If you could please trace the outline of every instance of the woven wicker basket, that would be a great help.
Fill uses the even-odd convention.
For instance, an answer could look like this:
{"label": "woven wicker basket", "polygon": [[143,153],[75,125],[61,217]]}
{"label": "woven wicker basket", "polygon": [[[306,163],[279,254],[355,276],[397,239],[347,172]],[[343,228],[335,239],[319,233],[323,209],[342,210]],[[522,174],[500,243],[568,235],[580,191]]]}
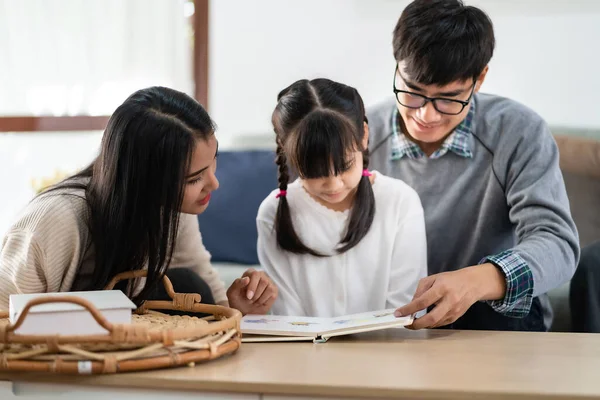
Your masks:
{"label": "woven wicker basket", "polygon": [[[60,373],[99,374],[153,369],[184,365],[192,365],[197,362],[215,359],[234,352],[241,346],[240,311],[221,306],[201,304],[199,294],[176,294],[169,279],[164,277],[165,289],[173,301],[147,301],[135,311],[130,325],[110,324],[92,304],[84,299],[67,295],[58,297],[34,299],[28,303],[15,324],[11,325],[6,312],[0,313],[0,370],[27,371],[44,371]],[[108,333],[101,335],[79,336],[59,335],[55,336],[23,335],[14,332],[24,322],[31,307],[50,302],[68,302],[84,306]],[[121,280],[145,277],[145,271],[135,271],[117,275],[106,289],[111,289]],[[208,314],[204,319],[193,316],[172,316],[161,313],[156,310],[178,310],[188,312]]]}

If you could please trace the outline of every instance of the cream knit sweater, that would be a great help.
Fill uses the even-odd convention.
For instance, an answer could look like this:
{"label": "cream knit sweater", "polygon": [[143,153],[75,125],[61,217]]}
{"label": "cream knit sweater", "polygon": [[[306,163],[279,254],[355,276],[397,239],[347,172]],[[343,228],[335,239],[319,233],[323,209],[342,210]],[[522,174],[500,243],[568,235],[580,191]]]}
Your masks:
{"label": "cream knit sweater", "polygon": [[[79,197],[55,192],[36,197],[23,211],[2,241],[0,249],[0,310],[8,310],[9,294],[56,292],[80,290],[88,283],[94,268],[94,249],[89,243],[91,239],[87,224],[89,217],[89,210],[83,196],[83,191],[78,192]],[[210,262],[210,255],[203,245],[196,215],[181,214],[178,236],[170,268],[177,267],[188,267],[193,269],[204,279],[211,289],[216,303],[227,301],[224,285]]]}

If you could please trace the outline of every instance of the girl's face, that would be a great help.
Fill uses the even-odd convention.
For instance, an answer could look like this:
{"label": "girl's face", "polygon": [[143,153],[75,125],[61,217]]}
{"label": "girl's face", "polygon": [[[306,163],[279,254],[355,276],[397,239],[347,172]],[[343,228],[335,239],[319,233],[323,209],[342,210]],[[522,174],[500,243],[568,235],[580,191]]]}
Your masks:
{"label": "girl's face", "polygon": [[194,214],[199,214],[205,211],[208,206],[212,191],[218,189],[219,183],[215,175],[217,164],[217,158],[218,142],[213,134],[208,140],[198,140],[192,156],[189,170],[184,182],[184,196],[181,208],[181,213]]}
{"label": "girl's face", "polygon": [[302,184],[306,192],[315,200],[326,207],[338,211],[343,211],[348,209],[352,206],[355,194],[362,175],[363,156],[361,151],[351,153],[350,157],[353,161],[349,169],[339,175],[320,178],[308,179],[302,179]]}
{"label": "girl's face", "polygon": [[[310,179],[301,179],[302,184],[304,189],[314,200],[328,208],[338,211],[344,211],[351,208],[358,185],[362,177],[363,165],[363,155],[361,151],[354,151],[347,156],[352,161],[348,170],[338,175],[320,178]],[[368,148],[368,141],[369,133],[368,126],[365,122],[364,127],[364,132],[362,145],[364,149]]]}

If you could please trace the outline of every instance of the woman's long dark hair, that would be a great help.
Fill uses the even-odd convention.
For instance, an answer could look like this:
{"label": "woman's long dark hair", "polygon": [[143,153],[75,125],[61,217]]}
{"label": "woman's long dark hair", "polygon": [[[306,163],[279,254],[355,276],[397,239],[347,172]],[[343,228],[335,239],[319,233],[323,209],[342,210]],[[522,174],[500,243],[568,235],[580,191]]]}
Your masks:
{"label": "woman's long dark hair", "polygon": [[[357,90],[349,86],[326,79],[299,80],[279,93],[278,102],[272,116],[272,121],[276,135],[279,190],[286,191],[289,181],[288,162],[297,171],[300,177],[308,179],[326,177],[332,174],[337,175],[346,171],[353,161],[348,159],[349,154],[356,151],[363,151],[363,169],[367,169],[369,161],[368,148],[363,148],[365,113],[364,103]],[[357,245],[368,232],[372,224],[375,212],[375,199],[369,177],[363,175],[358,186],[346,233],[337,252],[342,253]],[[286,196],[280,196],[275,221],[275,227],[278,244],[282,249],[298,254],[322,255],[305,245],[298,236],[293,226],[289,205]]]}
{"label": "woman's long dark hair", "polygon": [[[102,290],[115,275],[122,272],[141,269],[147,264],[146,284],[133,300],[139,305],[161,280],[170,264],[175,244],[187,173],[197,140],[208,140],[214,133],[214,124],[207,112],[200,104],[184,93],[164,87],[152,87],[135,92],[118,107],[109,120],[102,139],[100,154],[91,165],[81,172],[63,181],[49,190],[58,193],[59,189],[83,189],[90,214],[89,228],[95,252],[95,266],[88,290]],[[127,294],[133,298],[133,285],[128,285]]]}

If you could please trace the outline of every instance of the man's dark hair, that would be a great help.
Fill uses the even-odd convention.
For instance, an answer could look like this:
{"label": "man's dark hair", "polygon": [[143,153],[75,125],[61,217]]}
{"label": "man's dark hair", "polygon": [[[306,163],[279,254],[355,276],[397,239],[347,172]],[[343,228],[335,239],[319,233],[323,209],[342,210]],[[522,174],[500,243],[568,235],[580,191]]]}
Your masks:
{"label": "man's dark hair", "polygon": [[393,33],[393,43],[394,57],[399,62],[404,60],[406,69],[404,71],[412,81],[426,85],[432,84],[443,85],[459,80],[463,81],[477,78],[491,59],[495,45],[493,25],[489,17],[481,10],[472,6],[465,6],[461,0],[415,0],[406,7],[399,19]]}

